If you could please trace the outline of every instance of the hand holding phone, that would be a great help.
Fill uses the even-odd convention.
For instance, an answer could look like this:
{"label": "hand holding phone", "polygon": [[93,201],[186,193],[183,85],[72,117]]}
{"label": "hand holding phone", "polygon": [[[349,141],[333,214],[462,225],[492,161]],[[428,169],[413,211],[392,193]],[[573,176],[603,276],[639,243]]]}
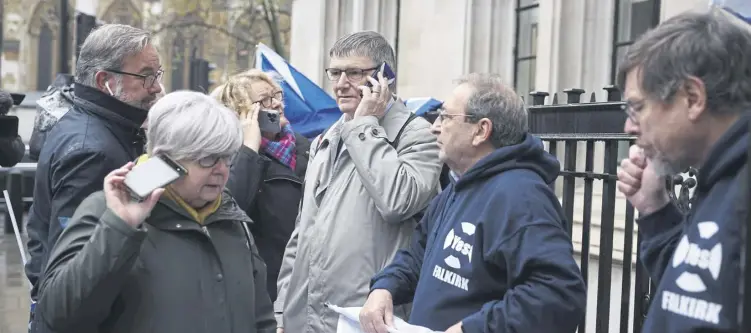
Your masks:
{"label": "hand holding phone", "polygon": [[258,115],[260,111],[260,103],[253,103],[250,108],[240,112],[239,117],[243,130],[243,145],[256,152],[258,152],[261,144],[261,134],[258,121]]}
{"label": "hand holding phone", "polygon": [[260,129],[263,132],[274,134],[281,132],[281,114],[277,111],[269,109],[261,109],[258,114],[258,121]]}
{"label": "hand holding phone", "polygon": [[[367,77],[367,81],[365,85],[360,87],[362,98],[354,114],[355,117],[372,116],[379,118],[383,117],[387,110],[388,104],[395,99],[390,90],[390,84],[394,82],[393,73],[385,62],[384,62],[378,71],[374,72],[372,76]],[[390,79],[388,75],[392,76]]]}
{"label": "hand holding phone", "polygon": [[[392,86],[395,81],[396,77],[394,72],[386,62],[383,62],[376,71],[373,72],[370,77],[376,81],[379,81],[378,73],[383,73],[383,77],[386,79],[387,85]],[[371,80],[366,80],[365,85],[366,86],[372,89],[374,86]],[[362,97],[362,91],[361,94]]]}
{"label": "hand holding phone", "polygon": [[179,164],[167,156],[162,155],[151,157],[146,161],[135,166],[125,176],[124,183],[133,198],[139,201],[143,201],[147,199],[151,193],[172,183],[187,174],[187,170]]}
{"label": "hand holding phone", "polygon": [[130,191],[124,183],[125,178],[132,172],[134,164],[132,161],[122,167],[113,171],[106,176],[104,180],[104,192],[107,208],[131,227],[138,228],[148,216],[158,201],[164,189],[160,188],[153,191],[144,200],[136,202],[132,200]]}

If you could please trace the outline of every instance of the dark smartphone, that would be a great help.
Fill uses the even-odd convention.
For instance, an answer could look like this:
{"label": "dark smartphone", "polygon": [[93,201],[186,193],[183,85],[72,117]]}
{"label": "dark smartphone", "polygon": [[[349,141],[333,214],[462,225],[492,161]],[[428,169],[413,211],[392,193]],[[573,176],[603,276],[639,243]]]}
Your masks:
{"label": "dark smartphone", "polygon": [[277,111],[273,110],[265,109],[260,110],[258,115],[259,127],[262,132],[266,132],[274,134],[281,132],[280,115]]}
{"label": "dark smartphone", "polygon": [[[395,82],[396,78],[395,74],[388,64],[385,62],[383,62],[379,69],[373,72],[374,73],[370,76],[373,78],[377,81],[379,80],[378,75],[378,73],[382,71],[384,77],[387,81],[389,86],[390,85],[391,85]],[[367,87],[372,88],[372,84],[369,79],[365,84]]]}
{"label": "dark smartphone", "polygon": [[134,199],[141,201],[145,200],[154,190],[165,187],[175,181],[187,174],[187,170],[181,165],[164,154],[159,156],[154,156],[142,163],[137,165],[126,175],[124,183]]}
{"label": "dark smartphone", "polygon": [[19,118],[15,116],[0,115],[0,138],[5,139],[10,138],[15,139],[18,135]]}

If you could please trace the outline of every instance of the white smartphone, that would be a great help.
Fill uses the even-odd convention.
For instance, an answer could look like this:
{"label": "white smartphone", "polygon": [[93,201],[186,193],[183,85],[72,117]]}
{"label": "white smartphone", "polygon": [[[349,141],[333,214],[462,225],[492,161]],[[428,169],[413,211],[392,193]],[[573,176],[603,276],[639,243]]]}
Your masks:
{"label": "white smartphone", "polygon": [[140,201],[144,200],[155,190],[166,186],[177,180],[187,174],[187,170],[178,163],[166,156],[155,156],[150,158],[146,161],[135,166],[125,177],[124,183],[133,197]]}

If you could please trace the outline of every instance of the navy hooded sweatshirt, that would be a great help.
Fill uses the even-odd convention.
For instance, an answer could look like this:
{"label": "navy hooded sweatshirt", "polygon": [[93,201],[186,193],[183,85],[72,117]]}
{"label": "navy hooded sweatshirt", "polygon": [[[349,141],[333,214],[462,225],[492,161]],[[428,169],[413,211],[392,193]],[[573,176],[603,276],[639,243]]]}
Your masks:
{"label": "navy hooded sweatshirt", "polygon": [[574,259],[571,239],[566,230],[564,217],[558,199],[548,185],[556,179],[560,169],[558,161],[544,150],[539,138],[527,135],[522,143],[498,149],[478,162],[434,199],[417,227],[410,246],[398,253],[392,263],[372,279],[371,289],[388,289],[397,305],[413,302],[409,323],[443,331],[462,320],[465,333],[498,332],[574,332],[585,312],[586,292],[581,273]]}
{"label": "navy hooded sweatshirt", "polygon": [[716,143],[698,174],[691,211],[685,217],[672,203],[661,209],[636,221],[643,240],[641,245],[642,261],[658,287],[643,328],[644,333],[683,332],[738,332],[738,316],[740,261],[742,246],[742,223],[747,223],[748,201],[747,153],[749,142],[749,115],[745,115],[730,128]]}

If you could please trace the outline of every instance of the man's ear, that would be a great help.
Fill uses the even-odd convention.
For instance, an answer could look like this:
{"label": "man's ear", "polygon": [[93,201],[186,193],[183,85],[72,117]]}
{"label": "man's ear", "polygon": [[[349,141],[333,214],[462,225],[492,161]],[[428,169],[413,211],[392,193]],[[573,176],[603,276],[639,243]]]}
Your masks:
{"label": "man's ear", "polygon": [[706,109],[707,105],[707,97],[705,85],[702,80],[696,77],[690,77],[684,82],[683,89],[685,96],[689,120],[696,121],[703,113]]}
{"label": "man's ear", "polygon": [[472,142],[473,146],[478,146],[489,141],[492,131],[492,122],[486,118],[481,118],[477,124],[480,125],[476,127]]}
{"label": "man's ear", "polygon": [[107,92],[107,90],[105,84],[110,78],[110,77],[107,72],[102,71],[98,71],[95,75],[96,88],[101,91],[106,92]]}

